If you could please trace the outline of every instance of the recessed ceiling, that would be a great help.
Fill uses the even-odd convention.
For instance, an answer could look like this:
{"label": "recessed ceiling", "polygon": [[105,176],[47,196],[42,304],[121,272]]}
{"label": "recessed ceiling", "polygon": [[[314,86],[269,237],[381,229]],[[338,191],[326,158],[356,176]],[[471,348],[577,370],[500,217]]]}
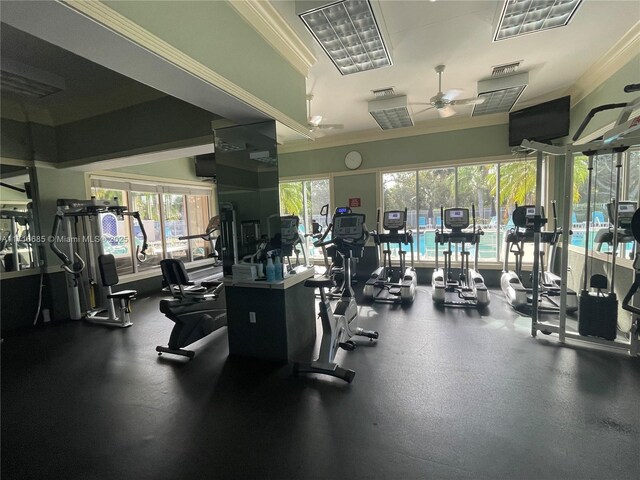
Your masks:
{"label": "recessed ceiling", "polygon": [[53,126],[80,120],[145,102],[167,95],[129,78],[19,30],[2,22],[0,26],[0,54],[3,60],[9,59],[47,74],[64,79],[64,88],[56,93],[40,98],[32,98],[2,89],[2,113],[4,117],[19,119],[28,112],[29,120]]}
{"label": "recessed ceiling", "polygon": [[[338,135],[380,129],[367,110],[368,102],[374,99],[373,90],[393,86],[396,94],[407,96],[411,115],[417,128],[424,122],[438,120],[439,116],[435,109],[424,111],[424,105],[438,90],[438,79],[433,67],[442,64],[447,66],[442,79],[442,90],[463,89],[462,97],[476,97],[478,81],[490,78],[493,66],[522,61],[517,72],[529,72],[529,84],[516,103],[515,109],[562,95],[629,30],[635,25],[640,17],[640,8],[637,1],[583,1],[568,26],[495,42],[493,38],[504,1],[404,1],[370,0],[394,64],[390,67],[342,76],[313,39],[296,14],[295,1],[274,1],[273,5],[317,56],[318,61],[311,69],[307,82],[307,92],[314,94],[314,112],[322,116],[324,122],[345,124],[342,131],[323,131],[323,136]],[[470,118],[473,106],[456,106],[457,116]]]}

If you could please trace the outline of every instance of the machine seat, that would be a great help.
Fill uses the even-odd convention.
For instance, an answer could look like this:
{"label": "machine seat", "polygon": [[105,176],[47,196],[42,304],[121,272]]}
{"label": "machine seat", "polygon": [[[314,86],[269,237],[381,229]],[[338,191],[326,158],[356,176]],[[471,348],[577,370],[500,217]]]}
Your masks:
{"label": "machine seat", "polygon": [[318,288],[331,288],[336,287],[336,283],[334,279],[321,276],[312,278],[306,280],[304,284],[305,287]]}
{"label": "machine seat", "polygon": [[128,300],[133,298],[137,295],[137,291],[135,290],[123,290],[121,291],[115,292],[107,295],[107,298],[114,299],[126,299]]}

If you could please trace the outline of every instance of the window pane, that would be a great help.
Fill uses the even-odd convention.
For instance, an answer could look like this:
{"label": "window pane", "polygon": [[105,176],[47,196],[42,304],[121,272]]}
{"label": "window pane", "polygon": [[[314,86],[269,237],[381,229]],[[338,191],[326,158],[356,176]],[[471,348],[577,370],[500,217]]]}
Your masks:
{"label": "window pane", "polygon": [[188,240],[179,240],[179,237],[187,235],[186,216],[184,195],[170,194],[163,194],[163,203],[165,226],[164,231],[166,246],[166,254],[167,258],[179,259],[183,261],[188,261]]}
{"label": "window pane", "polygon": [[[100,220],[103,234],[101,239],[103,252],[106,254],[113,254],[116,261],[117,273],[120,275],[133,273],[133,268],[132,251],[130,235],[130,217],[125,215],[122,219],[112,213],[105,213],[100,215]],[[119,205],[126,205],[126,192],[121,190],[114,190],[92,187],[92,195],[101,200],[113,200],[117,197]]]}
{"label": "window pane", "polygon": [[[159,202],[158,195],[154,193],[131,192],[130,194],[132,209],[139,212],[148,238],[148,247],[146,260],[138,264],[138,270],[143,271],[159,265],[160,261],[163,257]],[[142,247],[143,237],[138,226],[134,224],[135,245]]]}
{"label": "window pane", "polygon": [[[323,206],[330,204],[330,186],[329,179],[323,179],[319,180],[304,181],[304,191],[306,194],[306,202],[307,206],[305,218],[301,220],[300,229],[302,234],[312,233],[313,229],[312,224],[314,219],[324,230],[325,226],[325,217],[319,213]],[[313,238],[310,236],[305,236],[307,251],[310,258],[321,259],[323,256],[322,249],[313,246]]]}
{"label": "window pane", "polygon": [[628,154],[629,158],[628,181],[628,188],[626,198],[627,200],[636,202],[640,201],[640,150],[630,150]]}
{"label": "window pane", "polygon": [[[424,240],[419,236],[424,234],[416,230],[417,223],[416,181],[417,175],[415,171],[403,172],[387,173],[382,175],[383,193],[383,210],[386,211],[407,209],[407,229],[414,231],[414,256],[418,248],[419,239],[422,240],[421,246]],[[391,245],[392,254],[392,259],[398,259],[398,244]],[[381,211],[380,225],[369,225],[369,227],[378,231],[382,231],[382,213]],[[403,250],[407,251],[407,247],[403,246]],[[407,255],[407,262],[409,262],[409,255]]]}
{"label": "window pane", "polygon": [[[506,232],[514,227],[514,225],[511,217],[516,205],[531,205],[535,204],[536,186],[536,160],[520,160],[501,164],[499,170],[499,187],[500,191],[499,206],[499,221],[500,225],[498,242],[504,249],[504,240]],[[524,262],[531,262],[533,257],[532,253],[533,249],[526,249],[523,259]]]}
{"label": "window pane", "polygon": [[435,259],[435,229],[440,228],[442,224],[441,213],[441,207],[448,208],[455,206],[455,169],[451,168],[439,169],[422,170],[418,172],[418,180],[420,188],[419,194],[420,202],[420,216],[424,218],[423,224],[426,223],[424,239],[426,248],[419,251],[419,258]]}
{"label": "window pane", "polygon": [[601,228],[608,228],[608,221],[607,205],[615,194],[615,184],[616,180],[614,160],[612,155],[608,154],[594,157],[592,174],[591,207],[590,220],[587,219],[588,177],[588,160],[586,156],[580,155],[574,157],[573,202],[571,245],[584,248],[585,242],[586,225],[588,220],[590,229],[589,239],[590,251],[594,250],[594,239]]}
{"label": "window pane", "polygon": [[[204,196],[187,195],[187,211],[189,231],[189,235],[204,234],[209,221],[209,196]],[[213,247],[210,242],[203,239],[191,239],[189,242],[189,247],[192,254],[192,261],[208,258],[213,251]]]}
{"label": "window pane", "polygon": [[[471,211],[472,203],[475,207],[476,225],[483,227],[484,235],[480,239],[478,261],[498,261],[498,251],[496,223],[496,209],[494,201],[497,183],[497,164],[488,165],[466,166],[458,168],[458,198],[457,202],[458,206],[467,208]],[[470,222],[474,221],[470,215]]]}

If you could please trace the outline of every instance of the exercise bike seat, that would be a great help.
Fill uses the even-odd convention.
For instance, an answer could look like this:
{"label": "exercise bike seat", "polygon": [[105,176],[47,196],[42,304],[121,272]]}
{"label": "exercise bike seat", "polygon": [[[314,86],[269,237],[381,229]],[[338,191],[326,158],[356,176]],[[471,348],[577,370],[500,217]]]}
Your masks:
{"label": "exercise bike seat", "polygon": [[320,289],[325,288],[331,288],[336,286],[336,282],[333,278],[329,278],[322,276],[311,278],[306,280],[304,284],[305,287],[318,288]]}

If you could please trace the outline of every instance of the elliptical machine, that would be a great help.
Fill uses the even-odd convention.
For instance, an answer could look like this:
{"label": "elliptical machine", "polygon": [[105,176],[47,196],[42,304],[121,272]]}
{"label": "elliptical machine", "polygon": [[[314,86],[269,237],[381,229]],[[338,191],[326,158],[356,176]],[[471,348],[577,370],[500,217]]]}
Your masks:
{"label": "elliptical machine", "polygon": [[[522,268],[524,252],[524,245],[534,243],[535,233],[535,205],[528,205],[524,206],[516,206],[512,216],[515,228],[510,230],[505,237],[505,245],[504,266],[501,278],[501,286],[507,300],[514,309],[522,313],[530,314],[533,300],[532,289],[524,286],[522,282]],[[559,301],[561,286],[561,278],[551,271],[555,261],[556,250],[562,231],[557,225],[556,203],[552,201],[554,226],[553,231],[540,231],[540,243],[550,245],[549,259],[546,271],[544,267],[544,250],[540,249],[540,256],[538,310],[542,312],[558,312],[560,308]],[[576,292],[568,289],[566,311],[570,313],[574,312],[578,309],[578,305]],[[515,270],[509,270],[509,256],[511,252],[515,258]],[[548,223],[542,207],[539,221],[541,225]]]}
{"label": "elliptical machine", "polygon": [[362,336],[371,339],[377,339],[379,335],[377,331],[366,330],[358,326],[358,307],[351,284],[351,259],[362,257],[365,244],[369,236],[365,226],[365,215],[349,212],[335,213],[331,224],[332,238],[317,245],[325,247],[330,245],[335,246],[336,254],[343,258],[345,286],[341,296],[333,310],[325,289],[336,287],[335,279],[321,276],[305,280],[305,287],[318,289],[320,294],[319,311],[323,331],[319,355],[316,360],[308,364],[294,363],[294,374],[303,373],[319,373],[333,376],[351,383],[356,373],[352,370],[346,369],[335,363],[335,356],[339,347],[352,352],[356,347],[356,343],[350,339],[354,336]]}
{"label": "elliptical machine", "polygon": [[[435,255],[436,263],[432,278],[432,297],[435,304],[463,307],[475,307],[481,309],[490,304],[489,293],[482,276],[478,271],[478,254],[480,238],[484,233],[480,227],[476,225],[475,212],[475,205],[472,203],[472,212],[473,226],[472,231],[462,232],[470,225],[468,208],[452,208],[444,209],[441,205],[441,217],[443,221],[443,227],[435,231]],[[452,245],[460,245],[460,272],[457,280],[453,278],[452,265]],[[444,260],[444,268],[439,267],[438,246],[448,244],[447,250],[443,252]],[[472,269],[469,265],[470,252],[466,249],[467,244],[475,247],[474,264]],[[445,228],[451,231],[446,233]]]}
{"label": "elliptical machine", "polygon": [[[372,232],[376,247],[379,265],[382,256],[382,265],[375,270],[365,284],[363,292],[365,299],[371,301],[396,303],[400,302],[404,304],[411,303],[415,300],[417,283],[417,277],[414,265],[413,240],[412,232],[406,229],[407,208],[403,211],[385,211],[383,215],[383,229],[390,233],[380,233],[379,224],[380,211],[378,209],[377,231]],[[391,244],[398,245],[399,265],[394,268],[391,258]],[[406,253],[403,249],[403,245],[410,245],[410,266],[406,266]],[[388,292],[384,297],[382,292]]]}

